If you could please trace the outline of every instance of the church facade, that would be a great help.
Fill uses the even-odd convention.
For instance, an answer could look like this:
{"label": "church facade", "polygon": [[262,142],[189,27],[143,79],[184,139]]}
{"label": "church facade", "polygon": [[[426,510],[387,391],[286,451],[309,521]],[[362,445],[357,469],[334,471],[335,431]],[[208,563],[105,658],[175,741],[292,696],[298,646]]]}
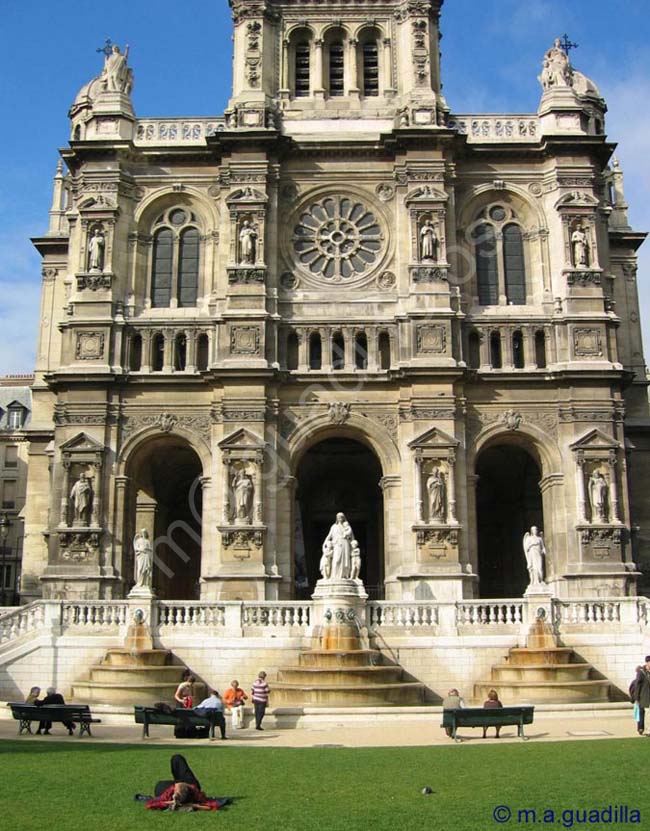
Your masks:
{"label": "church facade", "polygon": [[145,530],[154,547],[154,589],[161,600],[284,600],[309,598],[318,579],[323,541],[339,510],[344,512],[362,551],[361,577],[372,599],[438,601],[521,597],[531,581],[560,599],[634,596],[648,553],[644,467],[650,424],[636,282],[636,252],[645,237],[628,225],[622,175],[606,132],[606,105],[595,84],[573,66],[559,41],[543,57],[540,109],[532,114],[455,114],[442,94],[439,42],[442,0],[360,0],[312,4],[306,0],[230,0],[234,30],[233,94],[224,115],[196,119],[136,118],[129,95],[135,79],[126,53],[113,46],[99,75],[80,91],[70,111],[71,134],[55,179],[49,230],[33,241],[44,259],[41,325],[33,396],[21,598],[107,600],[126,597],[136,580],[134,541]]}

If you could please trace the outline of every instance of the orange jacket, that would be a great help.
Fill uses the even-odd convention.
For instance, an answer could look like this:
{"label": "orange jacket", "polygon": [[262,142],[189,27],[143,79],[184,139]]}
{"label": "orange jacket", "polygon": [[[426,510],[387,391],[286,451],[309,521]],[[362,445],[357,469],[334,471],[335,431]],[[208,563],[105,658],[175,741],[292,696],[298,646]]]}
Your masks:
{"label": "orange jacket", "polygon": [[227,707],[231,708],[234,706],[242,706],[244,702],[248,698],[243,689],[239,688],[235,689],[230,686],[224,693],[222,701]]}

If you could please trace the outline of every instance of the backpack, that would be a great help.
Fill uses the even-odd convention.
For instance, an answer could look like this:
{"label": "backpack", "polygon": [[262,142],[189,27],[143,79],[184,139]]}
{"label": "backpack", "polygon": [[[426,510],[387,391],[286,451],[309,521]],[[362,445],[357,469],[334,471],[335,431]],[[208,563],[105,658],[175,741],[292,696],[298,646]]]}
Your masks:
{"label": "backpack", "polygon": [[630,683],[628,691],[630,700],[633,704],[637,699],[637,688],[638,690],[637,677]]}

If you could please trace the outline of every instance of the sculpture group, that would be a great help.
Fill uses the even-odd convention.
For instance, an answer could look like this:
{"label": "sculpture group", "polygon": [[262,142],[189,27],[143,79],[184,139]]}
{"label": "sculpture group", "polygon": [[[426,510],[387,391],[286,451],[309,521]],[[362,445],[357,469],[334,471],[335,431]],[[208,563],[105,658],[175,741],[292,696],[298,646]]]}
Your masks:
{"label": "sculpture group", "polygon": [[322,547],[322,555],[320,563],[320,571],[324,580],[359,579],[361,567],[361,555],[358,543],[350,525],[343,513],[337,513],[336,521],[331,527]]}

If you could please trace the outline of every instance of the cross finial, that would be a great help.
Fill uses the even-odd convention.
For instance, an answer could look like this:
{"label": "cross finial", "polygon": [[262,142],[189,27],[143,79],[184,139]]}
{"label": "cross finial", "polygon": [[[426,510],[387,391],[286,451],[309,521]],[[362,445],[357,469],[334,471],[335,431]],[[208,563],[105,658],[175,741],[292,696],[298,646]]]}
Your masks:
{"label": "cross finial", "polygon": [[102,53],[106,56],[110,55],[112,51],[113,44],[110,38],[107,38],[105,42],[104,46],[97,48],[95,52]]}
{"label": "cross finial", "polygon": [[568,57],[570,52],[570,51],[579,47],[579,44],[570,41],[569,37],[566,32],[561,40],[561,45],[563,50]]}

